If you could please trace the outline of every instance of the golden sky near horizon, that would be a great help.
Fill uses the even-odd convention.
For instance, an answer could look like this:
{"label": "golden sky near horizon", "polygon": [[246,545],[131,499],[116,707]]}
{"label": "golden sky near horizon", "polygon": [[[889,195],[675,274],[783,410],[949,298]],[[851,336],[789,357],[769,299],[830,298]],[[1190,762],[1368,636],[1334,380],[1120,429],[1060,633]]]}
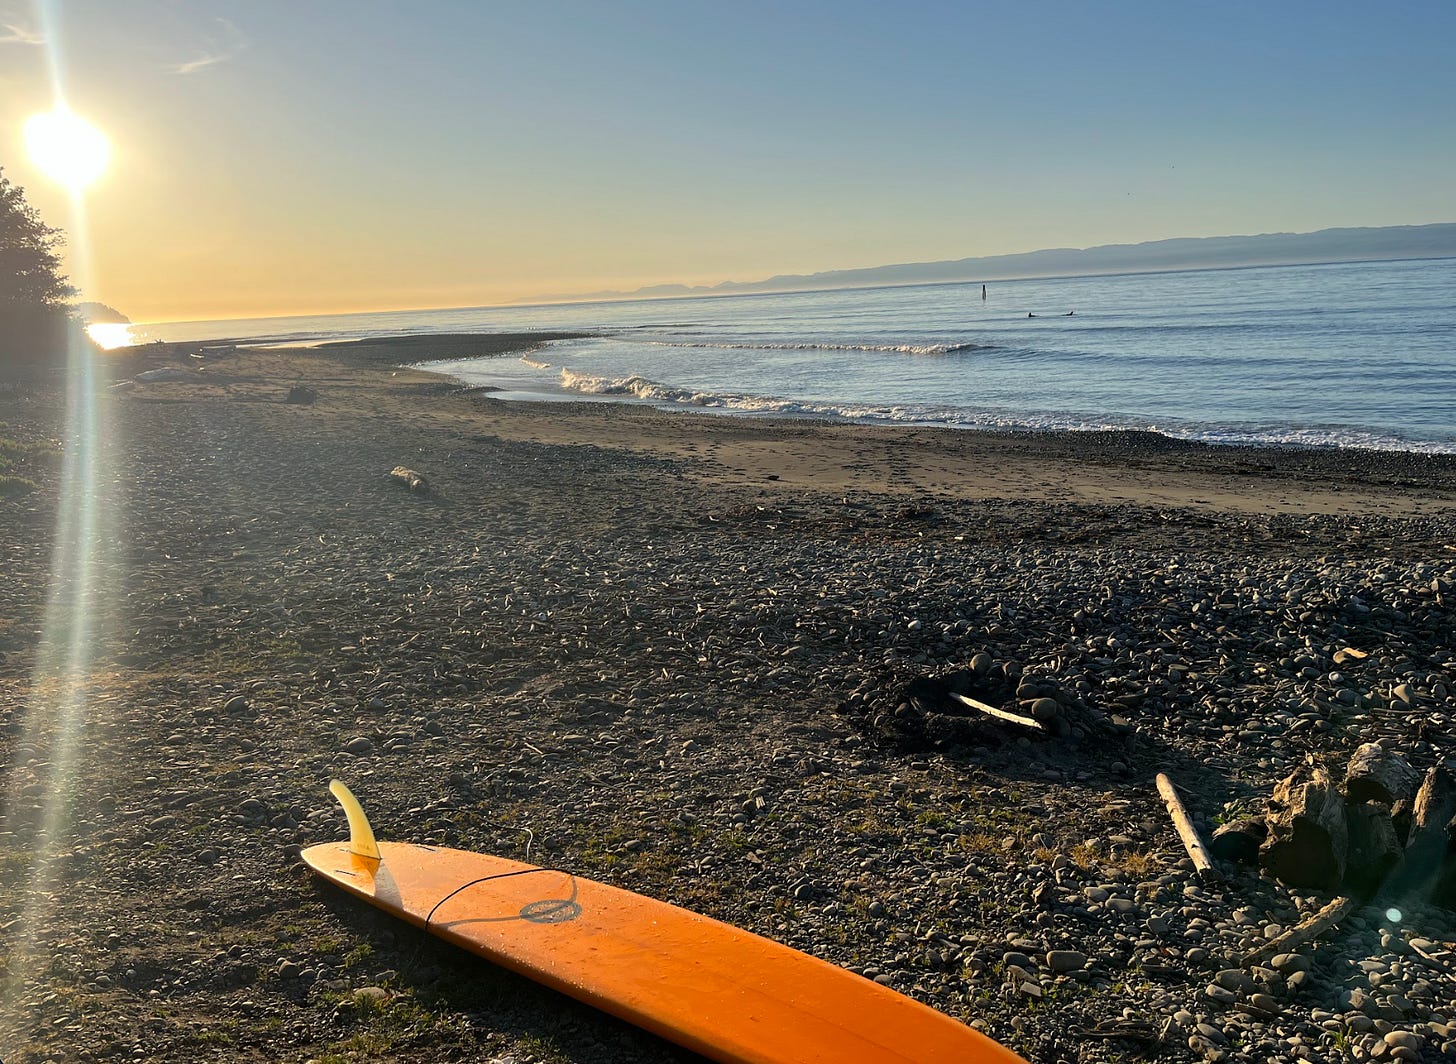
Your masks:
{"label": "golden sky near horizon", "polygon": [[[1048,0],[1017,6],[925,2],[894,11],[859,2],[764,5],[516,3],[312,3],[137,0],[0,0],[0,164],[47,220],[72,236],[71,274],[85,293],[141,322],[483,304],[665,283],[705,284],[823,270],[1193,236],[1456,220],[1448,174],[1456,171],[1453,138],[1432,136],[1456,81],[1439,45],[1456,26],[1456,7],[1416,5],[1357,27],[1314,0],[1228,12],[1180,12],[1138,1],[1099,12]],[[83,216],[25,152],[24,122],[55,105],[57,93],[110,139],[108,171],[85,192]]]}

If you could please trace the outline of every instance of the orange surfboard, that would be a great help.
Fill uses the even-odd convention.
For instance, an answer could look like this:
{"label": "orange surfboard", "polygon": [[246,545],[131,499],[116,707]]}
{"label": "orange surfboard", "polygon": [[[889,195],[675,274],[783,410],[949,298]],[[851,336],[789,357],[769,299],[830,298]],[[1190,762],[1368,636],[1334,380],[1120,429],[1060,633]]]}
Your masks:
{"label": "orange surfboard", "polygon": [[301,855],[312,870],[351,893],[447,941],[724,1064],[936,1064],[1024,1064],[1020,1057],[965,1025],[875,982],[767,939],[676,906],[556,870],[472,852],[403,843],[376,843],[361,807],[342,782],[329,785],[348,815],[351,841],[310,846]]}

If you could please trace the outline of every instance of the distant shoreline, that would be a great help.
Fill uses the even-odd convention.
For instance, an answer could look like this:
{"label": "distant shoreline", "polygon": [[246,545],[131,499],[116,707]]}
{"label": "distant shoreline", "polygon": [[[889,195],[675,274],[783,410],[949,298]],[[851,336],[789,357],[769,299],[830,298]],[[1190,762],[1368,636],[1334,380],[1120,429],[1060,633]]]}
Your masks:
{"label": "distant shoreline", "polygon": [[1226,266],[1133,270],[953,280],[795,288],[737,292],[701,292],[654,296],[624,295],[620,297],[465,306],[416,307],[371,311],[347,311],[277,316],[205,319],[130,323],[141,330],[149,326],[174,327],[188,325],[205,325],[241,321],[280,322],[327,317],[358,317],[421,313],[443,313],[618,304],[636,302],[656,303],[687,300],[767,297],[784,295],[896,289],[952,287],[961,285],[1004,284],[1034,281],[1048,281],[1098,277],[1129,277],[1187,273],[1228,272],[1272,268],[1354,265],[1370,262],[1417,262],[1456,259],[1456,254],[1448,255],[1350,259],[1309,262],[1265,263]]}
{"label": "distant shoreline", "polygon": [[[988,276],[953,280],[890,282],[883,283],[723,292],[713,290],[654,296],[623,295],[616,298],[597,298],[584,300],[498,305],[504,307],[528,309],[532,307],[573,306],[698,299],[766,297],[794,294],[967,286],[1043,281],[1148,276],[1189,273],[1214,273],[1298,267],[1357,265],[1362,263],[1443,261],[1456,258],[1456,254],[1420,256],[1401,256],[1329,260],[1251,263],[1243,264],[1099,271],[1075,273],[1035,274],[1001,277]],[[494,304],[471,308],[437,308],[441,310],[481,310],[498,309]]]}
{"label": "distant shoreline", "polygon": [[726,281],[707,286],[650,285],[626,292],[601,291],[583,294],[585,298],[635,298],[672,295],[697,296],[759,292],[814,291],[920,283],[972,283],[1213,269],[1415,260],[1456,256],[1456,222],[1415,225],[1327,228],[1311,232],[1202,237],[1182,237],[1077,248],[1051,248],[1026,252],[818,271],[808,274],[782,274],[759,281],[740,282]]}

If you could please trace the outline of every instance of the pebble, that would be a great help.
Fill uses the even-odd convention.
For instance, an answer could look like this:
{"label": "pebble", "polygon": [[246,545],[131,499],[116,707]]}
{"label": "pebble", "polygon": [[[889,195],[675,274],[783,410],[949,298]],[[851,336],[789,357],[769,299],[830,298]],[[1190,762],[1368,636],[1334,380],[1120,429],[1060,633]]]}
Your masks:
{"label": "pebble", "polygon": [[1048,722],[1057,718],[1061,713],[1061,707],[1054,699],[1042,697],[1034,700],[1030,707],[1031,716],[1037,721]]}
{"label": "pebble", "polygon": [[1278,999],[1267,993],[1257,992],[1249,995],[1247,1003],[1272,1018],[1280,1014],[1280,1005]]}
{"label": "pebble", "polygon": [[1196,1033],[1201,1037],[1220,1045],[1227,1044],[1227,1038],[1223,1030],[1211,1024],[1204,1022],[1198,1022],[1195,1028]]}
{"label": "pebble", "polygon": [[1082,969],[1087,963],[1087,956],[1083,952],[1072,950],[1056,950],[1047,952],[1046,959],[1048,967],[1054,972],[1065,973]]}
{"label": "pebble", "polygon": [[1205,989],[1205,996],[1209,999],[1224,1005],[1231,1005],[1238,1001],[1238,994],[1216,983],[1210,983]]}
{"label": "pebble", "polygon": [[[304,408],[224,401],[136,406],[127,421],[128,534],[138,559],[170,558],[130,572],[114,653],[131,660],[126,698],[91,707],[83,756],[102,799],[77,798],[77,834],[57,872],[130,877],[125,911],[90,902],[97,941],[45,940],[63,1023],[85,1016],[84,1050],[114,1058],[186,1059],[199,1049],[180,1040],[204,998],[237,1027],[276,1020],[317,1049],[356,1032],[323,1028],[338,1000],[388,1000],[388,967],[425,986],[407,947],[372,920],[342,924],[305,872],[282,861],[347,830],[323,787],[349,773],[384,837],[493,850],[687,902],[903,989],[949,1013],[970,1015],[1033,1061],[1057,1045],[1091,1063],[1131,1054],[1137,1041],[1073,1041],[1068,1025],[1172,1017],[1201,1053],[1240,1060],[1333,1059],[1334,1024],[1393,1053],[1434,1053],[1452,1037],[1391,1041],[1427,1017],[1456,1012],[1447,966],[1411,957],[1394,969],[1400,935],[1376,919],[1366,940],[1355,922],[1304,950],[1268,965],[1281,979],[1232,975],[1239,957],[1319,906],[1237,868],[1219,885],[1197,883],[1150,781],[1153,764],[1201,768],[1175,780],[1204,828],[1233,794],[1261,796],[1297,761],[1378,737],[1427,765],[1440,751],[1434,677],[1451,674],[1450,615],[1432,586],[1456,587],[1449,518],[1251,513],[936,496],[819,501],[814,493],[695,479],[698,457],[657,466],[621,446],[558,447],[475,432],[452,412],[448,448],[426,423],[401,431],[418,463],[448,506],[370,488],[383,449],[398,450],[392,414],[340,442]],[[48,568],[47,523],[0,522],[9,641],[27,642]],[[1451,475],[1414,459],[1300,452],[1301,478],[1402,477],[1447,492]],[[933,685],[950,676],[972,695],[1046,719],[1049,734],[1030,738],[984,722],[934,718]],[[22,726],[20,700],[0,701],[0,729],[20,806],[39,806],[49,754]],[[446,1000],[440,1032],[477,1027],[476,1052],[506,1056],[514,1030],[485,1009]],[[624,1051],[570,1025],[555,1033],[563,1059],[625,1061]],[[1159,438],[1116,434],[1068,444],[1160,463]],[[1330,958],[1383,961],[1381,987],[1339,1013],[1328,1006],[1368,974]],[[1167,444],[1177,463],[1282,462],[1282,457]],[[1434,915],[1400,921],[1426,935],[1411,948],[1444,954],[1449,933]],[[461,1046],[425,1031],[409,1051],[440,1058]],[[216,674],[163,672],[203,652],[223,661]],[[65,985],[76,957],[89,962],[76,979],[114,982],[106,996]],[[1352,642],[1371,651],[1333,679],[1334,654]],[[281,963],[259,944],[296,923]],[[388,749],[390,769],[369,776],[366,757]],[[144,1018],[165,1004],[176,1020],[151,1030]],[[238,493],[198,491],[208,477]]]}
{"label": "pebble", "polygon": [[1241,969],[1226,969],[1216,973],[1214,980],[1217,985],[1227,990],[1242,993],[1252,993],[1258,989],[1257,983],[1248,973]]}

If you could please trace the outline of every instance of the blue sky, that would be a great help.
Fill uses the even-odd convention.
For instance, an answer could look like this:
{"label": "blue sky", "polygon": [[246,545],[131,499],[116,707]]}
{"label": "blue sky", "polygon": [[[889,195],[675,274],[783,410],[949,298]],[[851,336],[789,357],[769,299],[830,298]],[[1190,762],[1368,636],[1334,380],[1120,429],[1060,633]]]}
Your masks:
{"label": "blue sky", "polygon": [[1456,220],[1456,3],[1243,3],[595,3],[96,0],[0,1],[0,162],[50,220],[67,225],[68,202],[28,165],[18,131],[26,116],[51,104],[46,49],[59,48],[69,104],[109,133],[116,151],[110,173],[87,197],[92,294],[142,319],[475,304],[663,282],[703,283],[827,269],[1163,238]]}

